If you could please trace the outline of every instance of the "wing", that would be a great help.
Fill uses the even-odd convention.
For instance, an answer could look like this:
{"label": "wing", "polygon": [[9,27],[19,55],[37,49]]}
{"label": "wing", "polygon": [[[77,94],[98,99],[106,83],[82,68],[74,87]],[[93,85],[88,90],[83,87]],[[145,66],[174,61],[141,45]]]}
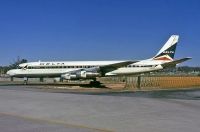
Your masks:
{"label": "wing", "polygon": [[117,63],[107,65],[101,66],[99,68],[102,74],[105,75],[105,73],[113,71],[119,68],[127,66],[134,63],[139,62],[137,61],[125,61]]}
{"label": "wing", "polygon": [[131,64],[138,62],[139,61],[122,61],[122,62],[110,64],[109,65],[105,65],[96,67],[88,68],[84,68],[76,70],[75,70],[68,72],[62,74],[76,74],[81,72],[82,71],[97,73],[102,73],[100,74],[105,75],[105,73],[110,72],[117,69],[117,68],[124,67]]}

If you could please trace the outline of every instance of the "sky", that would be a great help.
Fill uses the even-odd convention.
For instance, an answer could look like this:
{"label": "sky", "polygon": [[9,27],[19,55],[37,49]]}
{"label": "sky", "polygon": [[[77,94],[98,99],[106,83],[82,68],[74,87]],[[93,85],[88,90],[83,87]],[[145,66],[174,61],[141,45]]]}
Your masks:
{"label": "sky", "polygon": [[150,58],[154,56],[159,50],[171,35],[175,34],[180,35],[180,39],[175,56],[176,58],[189,57],[194,58],[182,65],[195,66],[200,66],[200,1],[198,0],[0,0],[0,65],[7,65],[11,63],[19,57],[27,59],[29,61],[54,61],[83,60],[137,60]]}

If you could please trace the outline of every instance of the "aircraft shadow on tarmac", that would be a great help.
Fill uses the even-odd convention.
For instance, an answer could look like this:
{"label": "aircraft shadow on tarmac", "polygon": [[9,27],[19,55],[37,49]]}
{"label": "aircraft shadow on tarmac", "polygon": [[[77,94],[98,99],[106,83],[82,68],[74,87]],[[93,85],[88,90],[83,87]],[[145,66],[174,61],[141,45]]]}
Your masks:
{"label": "aircraft shadow on tarmac", "polygon": [[90,93],[88,94],[97,95],[101,95],[112,96],[116,96],[133,97],[138,97],[147,98],[164,99],[173,99],[190,100],[200,100],[200,90],[196,89],[192,89],[188,90],[168,90],[152,91],[143,91],[131,92],[127,91],[123,92],[113,92],[97,93]]}
{"label": "aircraft shadow on tarmac", "polygon": [[78,86],[82,88],[98,88],[109,89],[111,88],[107,87],[103,84],[102,83],[98,84],[89,84],[91,83],[85,84],[81,84],[73,83],[69,84],[65,83],[30,83],[26,84],[26,85],[20,82],[16,82],[18,83],[1,83],[0,86],[59,86],[57,87],[61,86],[65,87],[63,86],[69,87]]}

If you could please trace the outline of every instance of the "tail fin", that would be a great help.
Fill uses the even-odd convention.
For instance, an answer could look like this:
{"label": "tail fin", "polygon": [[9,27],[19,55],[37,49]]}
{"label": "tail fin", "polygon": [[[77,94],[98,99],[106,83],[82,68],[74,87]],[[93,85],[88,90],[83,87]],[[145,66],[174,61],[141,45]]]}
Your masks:
{"label": "tail fin", "polygon": [[172,61],[174,58],[175,53],[177,44],[178,42],[179,36],[177,35],[172,35],[161,49],[156,55],[157,56],[153,57],[153,60],[161,60],[168,61]]}

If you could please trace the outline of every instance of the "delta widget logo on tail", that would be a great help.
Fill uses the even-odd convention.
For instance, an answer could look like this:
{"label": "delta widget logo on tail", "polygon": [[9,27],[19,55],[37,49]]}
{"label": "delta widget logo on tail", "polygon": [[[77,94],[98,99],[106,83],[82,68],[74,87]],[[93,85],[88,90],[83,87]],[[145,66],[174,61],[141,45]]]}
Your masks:
{"label": "delta widget logo on tail", "polygon": [[173,60],[169,55],[165,55],[161,56],[153,59],[156,60],[169,61],[173,61]]}
{"label": "delta widget logo on tail", "polygon": [[157,60],[168,61],[173,61],[177,45],[179,36],[177,35],[172,35],[166,43],[157,54],[154,58],[153,56],[153,60]]}

